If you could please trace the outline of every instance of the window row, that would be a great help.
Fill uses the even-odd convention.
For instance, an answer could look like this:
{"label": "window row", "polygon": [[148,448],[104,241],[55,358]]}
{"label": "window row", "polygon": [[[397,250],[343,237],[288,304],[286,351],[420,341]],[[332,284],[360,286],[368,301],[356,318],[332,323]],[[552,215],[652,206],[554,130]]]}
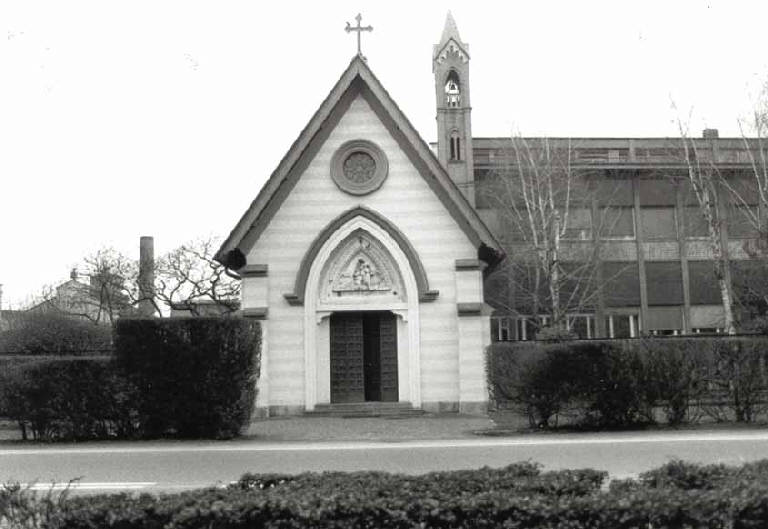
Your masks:
{"label": "window row", "polygon": [[[682,306],[654,306],[648,308],[647,322],[642,321],[639,307],[618,313],[604,315],[604,338],[635,338],[643,334],[655,336],[673,336],[685,334],[684,311]],[[550,318],[546,316],[535,317],[528,315],[496,316],[491,319],[492,341],[522,341],[535,340],[538,331],[548,325]],[[690,307],[690,319],[688,327],[691,334],[714,334],[724,332],[724,328],[722,307],[717,305],[703,305]],[[598,337],[595,314],[576,314],[567,316],[567,328],[580,339],[589,339]]]}
{"label": "window row", "polygon": [[[598,219],[593,219],[591,210],[586,208],[572,209],[568,215],[565,238],[573,240],[592,240],[594,230],[604,239],[636,239],[637,230],[633,207],[622,206],[601,207],[597,211]],[[698,207],[687,207],[683,209],[682,220],[675,207],[653,207],[640,207],[639,218],[643,239],[647,241],[660,240],[676,240],[681,229],[687,238],[706,238],[709,234],[707,222]],[[757,226],[761,222],[758,206],[732,206],[729,211],[727,226],[729,237],[740,238],[757,237]]]}

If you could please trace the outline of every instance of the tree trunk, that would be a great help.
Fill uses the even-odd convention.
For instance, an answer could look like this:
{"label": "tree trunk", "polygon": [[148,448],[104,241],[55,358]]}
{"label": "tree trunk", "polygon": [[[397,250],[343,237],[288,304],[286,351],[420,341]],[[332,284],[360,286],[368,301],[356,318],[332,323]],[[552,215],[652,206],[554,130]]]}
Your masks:
{"label": "tree trunk", "polygon": [[717,279],[719,289],[724,313],[724,329],[727,334],[735,334],[735,326],[732,308],[732,302],[730,290],[727,282],[724,267],[723,250],[720,235],[720,231],[716,229],[715,222],[710,213],[707,218],[709,226],[710,242],[713,254],[715,275]]}

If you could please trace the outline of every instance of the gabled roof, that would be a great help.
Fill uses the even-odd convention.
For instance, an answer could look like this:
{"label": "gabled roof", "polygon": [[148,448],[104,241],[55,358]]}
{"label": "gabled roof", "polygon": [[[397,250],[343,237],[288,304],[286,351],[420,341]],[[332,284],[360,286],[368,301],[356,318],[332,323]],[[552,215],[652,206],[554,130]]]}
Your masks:
{"label": "gabled roof", "polygon": [[260,191],[258,195],[227,238],[217,254],[216,259],[226,266],[237,269],[246,264],[243,259],[269,223],[314,156],[346,111],[353,100],[359,95],[363,97],[388,129],[414,165],[474,245],[486,253],[490,249],[492,254],[501,254],[501,246],[439,162],[427,144],[420,136],[380,83],[363,59],[356,55],[331,91]]}

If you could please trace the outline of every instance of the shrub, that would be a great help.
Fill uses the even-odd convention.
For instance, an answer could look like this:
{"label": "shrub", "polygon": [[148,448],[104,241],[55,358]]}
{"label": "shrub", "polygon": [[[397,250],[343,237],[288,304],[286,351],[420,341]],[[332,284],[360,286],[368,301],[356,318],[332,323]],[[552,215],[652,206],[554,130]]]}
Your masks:
{"label": "shrub", "polygon": [[115,346],[117,363],[121,371],[138,390],[137,408],[140,434],[144,437],[176,436],[187,438],[227,438],[235,436],[249,421],[255,398],[255,382],[259,372],[260,330],[257,323],[237,318],[191,318],[187,319],[120,319],[115,326]]}
{"label": "shrub", "polygon": [[637,350],[630,347],[622,347],[620,343],[595,342],[594,348],[598,351],[591,357],[592,379],[585,378],[584,394],[588,396],[589,407],[586,421],[599,427],[626,427],[653,421],[651,395],[647,392],[649,379],[647,375],[646,366]]}
{"label": "shrub", "polygon": [[60,491],[55,491],[53,486],[42,494],[32,489],[32,485],[23,486],[17,483],[5,483],[0,486],[0,527],[5,527],[17,529],[32,529],[55,526],[53,520],[58,518],[69,495],[69,486]]}
{"label": "shrub", "polygon": [[669,340],[650,338],[637,342],[637,347],[645,355],[648,370],[646,391],[651,395],[650,400],[661,404],[668,424],[679,425],[691,420],[690,410],[694,402],[703,397],[706,387],[707,368],[709,355],[706,349],[711,342],[694,339],[679,339]]}
{"label": "shrub", "polygon": [[36,440],[80,440],[130,436],[132,429],[130,402],[135,398],[133,389],[114,370],[108,357],[57,359],[24,364],[6,372],[0,386],[0,408],[4,415],[18,423],[25,440],[29,435]]}
{"label": "shrub", "polygon": [[727,338],[715,342],[713,364],[710,370],[711,383],[727,394],[728,407],[732,410],[737,422],[754,422],[759,414],[765,411],[765,398],[768,387],[768,373],[766,373],[766,357],[768,353],[768,341],[764,340],[744,338]]}
{"label": "shrub", "polygon": [[669,424],[676,425],[691,420],[691,409],[695,403],[702,403],[703,409],[721,419],[723,405],[738,422],[753,422],[766,411],[768,392],[768,373],[766,369],[768,338],[743,336],[739,337],[722,337],[627,340],[587,340],[556,342],[518,342],[493,344],[488,351],[488,382],[495,405],[502,408],[510,404],[518,408],[527,416],[532,427],[549,427],[565,410],[574,415],[577,423],[594,428],[629,427],[656,421],[655,409],[660,406]]}
{"label": "shrub", "polygon": [[530,427],[549,427],[553,418],[560,413],[570,397],[569,386],[562,384],[563,381],[552,373],[553,368],[546,353],[535,346],[523,344],[512,350],[501,344],[496,344],[491,347],[489,362],[489,386],[492,400],[497,404],[509,402],[521,408],[528,419]]}
{"label": "shrub", "polygon": [[[705,470],[716,485],[701,487],[686,479],[659,487],[648,480],[627,480],[607,491],[599,489],[605,474],[591,470],[542,472],[532,464],[515,464],[505,468],[433,473],[417,476],[370,472],[281,475],[245,475],[238,486],[227,489],[210,489],[157,497],[148,495],[74,496],[63,503],[50,519],[49,527],[87,528],[96,527],[128,527],[182,529],[202,528],[301,527],[333,528],[372,527],[410,528],[415,527],[500,527],[566,529],[609,528],[764,527],[768,512],[768,484],[764,479],[748,480],[743,476],[766,471],[768,460],[740,468],[725,467],[725,472]],[[689,475],[705,468],[676,462],[654,472],[666,475]],[[263,488],[249,486],[256,483],[273,483]],[[740,479],[737,489],[733,489],[735,479]]]}
{"label": "shrub", "polygon": [[19,319],[10,330],[0,333],[0,353],[11,354],[52,355],[89,355],[107,353],[111,351],[111,327],[103,325],[99,325],[92,322],[54,312],[31,313]]}
{"label": "shrub", "polygon": [[565,410],[574,411],[578,422],[593,427],[614,427],[627,426],[651,420],[652,405],[648,400],[646,372],[641,358],[637,351],[621,348],[613,342],[584,340],[567,342],[534,342],[510,344],[494,344],[489,351],[489,380],[492,396],[496,401],[508,401],[522,406],[532,426],[549,427],[552,419]]}

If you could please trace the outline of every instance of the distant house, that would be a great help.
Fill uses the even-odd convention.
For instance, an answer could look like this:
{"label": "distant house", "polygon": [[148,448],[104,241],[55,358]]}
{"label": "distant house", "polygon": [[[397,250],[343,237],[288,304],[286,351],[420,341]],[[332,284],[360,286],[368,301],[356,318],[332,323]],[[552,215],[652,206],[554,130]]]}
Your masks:
{"label": "distant house", "polygon": [[132,311],[132,307],[126,296],[117,289],[95,278],[91,277],[87,283],[80,280],[76,268],[70,272],[70,279],[54,288],[52,292],[41,301],[22,312],[37,313],[53,312],[75,318],[87,320],[98,323],[109,324],[116,318]]}
{"label": "distant house", "polygon": [[203,317],[234,316],[240,315],[240,300],[190,300],[171,304],[170,318]]}

